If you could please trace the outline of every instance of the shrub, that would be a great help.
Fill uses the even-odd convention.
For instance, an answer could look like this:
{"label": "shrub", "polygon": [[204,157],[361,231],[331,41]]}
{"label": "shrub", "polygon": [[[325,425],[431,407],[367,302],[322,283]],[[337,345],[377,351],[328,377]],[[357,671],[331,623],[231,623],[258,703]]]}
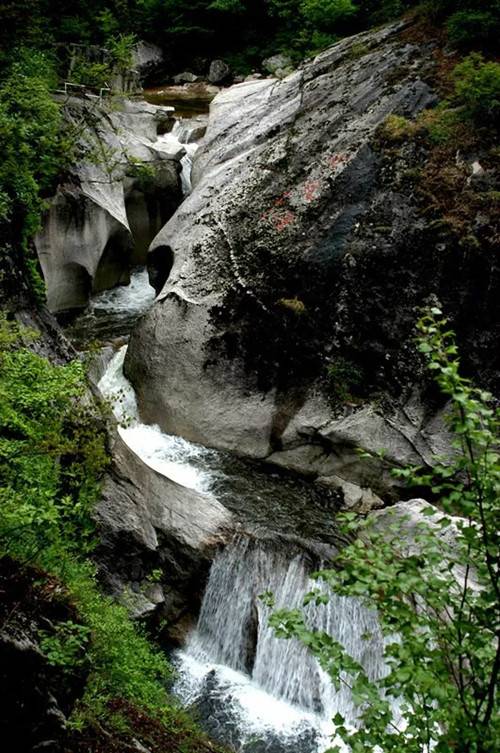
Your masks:
{"label": "shrub", "polygon": [[354,391],[362,384],[362,373],[360,369],[350,361],[342,357],[338,357],[335,362],[327,366],[327,391],[332,401],[336,404],[341,403],[345,403],[353,399],[352,391]]}
{"label": "shrub", "polygon": [[104,434],[99,429],[97,417],[78,405],[86,389],[82,363],[75,361],[65,366],[55,366],[19,343],[19,339],[31,337],[28,331],[2,318],[0,326],[0,551],[22,559],[29,559],[48,547],[55,546],[68,550],[89,551],[93,528],[90,512],[99,492],[99,479],[107,463]]}
{"label": "shrub", "polygon": [[[298,637],[312,650],[338,690],[342,683],[351,688],[359,714],[359,730],[348,729],[340,712],[335,718],[336,732],[353,752],[414,753],[431,750],[441,753],[495,753],[500,733],[500,720],[496,704],[500,671],[500,603],[498,518],[500,486],[499,415],[490,394],[475,388],[460,375],[455,341],[439,309],[432,309],[420,320],[420,348],[441,389],[451,401],[450,428],[455,439],[453,452],[449,458],[437,460],[434,469],[405,469],[397,474],[411,483],[429,487],[439,498],[440,510],[429,505],[423,510],[429,522],[416,523],[394,515],[384,530],[349,513],[344,516],[344,532],[348,542],[356,531],[359,535],[338,554],[333,567],[314,576],[338,595],[360,598],[367,607],[378,609],[388,673],[378,680],[369,679],[362,666],[351,657],[340,642],[307,626],[300,610],[277,610],[270,620],[279,637]],[[305,602],[325,603],[328,597],[324,587],[307,595]],[[399,712],[403,715],[407,726],[398,725]],[[409,541],[408,532],[414,530],[414,541]]]}
{"label": "shrub", "polygon": [[[78,731],[101,729],[106,738],[126,732],[130,738],[145,731],[139,723],[135,734],[134,725],[141,714],[184,751],[214,750],[165,688],[173,673],[166,656],[149,641],[144,630],[131,620],[126,608],[100,593],[95,567],[88,558],[94,544],[91,512],[99,494],[99,481],[107,462],[103,434],[99,426],[99,419],[88,404],[82,409],[78,406],[86,390],[82,366],[79,361],[58,367],[24,347],[23,342],[33,339],[34,333],[0,316],[0,557],[10,555],[22,563],[32,562],[59,582],[58,590],[71,603],[75,616],[40,634],[40,646],[49,663],[72,675],[77,674],[86,679],[83,695],[71,714],[68,726],[83,745],[86,737],[78,738]],[[153,581],[162,576],[156,569],[150,574]],[[122,716],[124,706],[131,711],[127,720]]]}
{"label": "shrub", "polygon": [[473,53],[456,66],[453,73],[455,85],[455,98],[457,103],[463,106],[465,114],[480,124],[500,126],[500,64],[492,61],[486,63],[480,54]]}
{"label": "shrub", "polygon": [[402,116],[391,114],[385,120],[379,128],[379,135],[382,140],[390,142],[400,142],[415,135],[418,129],[416,123]]}
{"label": "shrub", "polygon": [[278,304],[288,310],[299,316],[303,315],[306,311],[306,307],[302,300],[301,300],[296,297],[294,298],[283,298],[279,299]]}
{"label": "shrub", "polygon": [[470,7],[464,10],[460,10],[452,14],[447,21],[446,25],[450,41],[459,47],[471,49],[475,47],[486,48],[494,48],[500,35],[500,3],[496,2],[490,3],[486,2],[479,8]]}

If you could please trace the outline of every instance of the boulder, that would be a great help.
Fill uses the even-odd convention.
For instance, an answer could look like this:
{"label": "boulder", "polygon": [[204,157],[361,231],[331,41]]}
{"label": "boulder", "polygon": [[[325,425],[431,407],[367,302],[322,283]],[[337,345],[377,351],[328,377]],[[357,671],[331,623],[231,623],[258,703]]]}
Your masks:
{"label": "boulder", "polygon": [[[369,536],[371,530],[384,535],[390,540],[396,538],[404,556],[412,556],[421,552],[422,544],[419,540],[423,527],[431,530],[438,540],[443,559],[442,563],[444,568],[447,562],[454,561],[452,572],[461,587],[467,577],[468,586],[473,590],[479,590],[481,586],[476,573],[473,568],[467,572],[465,561],[464,541],[459,538],[459,527],[467,523],[465,519],[443,513],[440,509],[423,499],[418,498],[399,502],[383,510],[377,510],[371,513],[370,519],[373,530],[369,526],[362,535]],[[444,518],[448,525],[440,525]]]}
{"label": "boulder", "polygon": [[135,46],[133,50],[133,67],[138,73],[140,78],[143,79],[152,73],[163,61],[163,53],[160,47],[152,43],[141,40]]}
{"label": "boulder", "polygon": [[[189,440],[260,459],[318,477],[336,477],[382,497],[393,496],[389,465],[429,462],[434,451],[449,447],[447,433],[442,424],[442,402],[429,403],[421,397],[423,367],[412,341],[420,307],[435,293],[453,310],[471,309],[475,295],[465,273],[451,283],[454,268],[428,240],[433,230],[419,214],[414,195],[400,175],[408,165],[395,165],[382,151],[379,126],[393,113],[411,118],[438,101],[428,82],[433,69],[433,43],[407,42],[408,25],[401,22],[339,42],[280,82],[273,79],[247,81],[220,92],[211,105],[208,129],[194,161],[192,192],[153,242],[149,253],[167,259],[169,275],[154,305],[132,333],[124,370],[137,391],[142,418]],[[342,374],[358,370],[363,379],[359,397],[351,400],[337,396],[328,376],[338,366]],[[387,450],[387,460],[362,461],[358,448],[373,452]],[[369,51],[361,57],[352,54],[361,41]]]}
{"label": "boulder", "polygon": [[209,82],[213,84],[221,84],[226,82],[230,79],[231,75],[231,68],[222,60],[218,59],[211,62],[208,77]]}
{"label": "boulder", "polygon": [[[173,623],[188,610],[196,610],[215,549],[229,539],[235,526],[231,513],[212,496],[183,487],[145,465],[117,434],[114,439],[113,453],[113,466],[104,486],[102,498],[94,512],[101,541],[96,553],[103,579],[111,591],[137,616],[145,616],[161,610],[163,616]],[[160,582],[151,582],[148,574],[157,569],[163,570],[165,575]]]}
{"label": "boulder", "polygon": [[344,510],[355,511],[361,513],[366,513],[372,510],[383,507],[384,503],[371,489],[361,487],[356,484],[347,481],[338,476],[326,476],[317,478],[317,483],[330,489],[339,491],[341,494],[341,508]]}
{"label": "boulder", "polygon": [[200,80],[198,76],[189,71],[185,71],[173,76],[173,81],[175,85],[183,84],[188,83],[194,83]]}
{"label": "boulder", "polygon": [[292,61],[290,57],[284,54],[278,54],[267,58],[262,61],[262,68],[269,73],[274,74],[279,70],[289,69],[293,70],[292,65]]}
{"label": "boulder", "polygon": [[219,92],[219,87],[202,81],[198,81],[194,83],[189,83],[167,86],[161,86],[149,89],[145,91],[145,96],[150,103],[161,105],[170,104],[174,105],[177,113],[181,117],[201,114],[207,112],[210,103]]}

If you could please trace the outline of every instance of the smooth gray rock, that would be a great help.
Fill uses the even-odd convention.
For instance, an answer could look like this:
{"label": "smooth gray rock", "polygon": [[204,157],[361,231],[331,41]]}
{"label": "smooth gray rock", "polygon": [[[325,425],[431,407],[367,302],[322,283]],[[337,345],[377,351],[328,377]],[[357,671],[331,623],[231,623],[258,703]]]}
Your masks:
{"label": "smooth gray rock", "polygon": [[263,69],[270,73],[275,74],[278,70],[283,69],[291,68],[292,64],[292,61],[290,57],[284,54],[278,54],[267,58],[262,61],[262,65]]}
{"label": "smooth gray rock", "polygon": [[163,53],[160,47],[152,43],[141,40],[135,46],[133,50],[133,67],[138,73],[142,79],[163,62]]}
{"label": "smooth gray rock", "polygon": [[42,228],[34,239],[46,284],[48,308],[54,313],[85,306],[91,293],[128,282],[130,267],[145,260],[149,243],[178,206],[182,196],[179,174],[179,162],[184,152],[168,153],[158,139],[157,132],[171,115],[173,109],[122,99],[118,108],[111,109],[83,99],[74,98],[65,104],[65,114],[70,122],[87,123],[82,133],[82,151],[87,155],[76,167],[73,175],[59,186],[43,219]]}
{"label": "smooth gray rock", "polygon": [[183,84],[188,83],[194,83],[200,80],[198,76],[189,71],[185,71],[178,74],[173,77],[173,81],[175,85]]}
{"label": "smooth gray rock", "polygon": [[103,497],[96,509],[96,518],[106,537],[127,535],[147,550],[158,551],[160,539],[171,537],[175,539],[179,550],[202,552],[221,543],[232,524],[232,516],[216,499],[179,485],[145,465],[118,436],[113,449],[114,469],[103,491]]}
{"label": "smooth gray rock", "polygon": [[[270,79],[248,81],[222,91],[212,103],[207,131],[194,161],[193,191],[152,243],[151,254],[168,257],[169,276],[155,304],[133,332],[124,367],[137,392],[142,417],[192,441],[254,457],[318,477],[336,477],[385,499],[394,497],[390,466],[429,463],[433,453],[449,449],[449,438],[442,422],[442,404],[429,405],[420,398],[423,368],[414,345],[414,328],[421,306],[439,291],[459,313],[471,287],[463,275],[450,283],[450,267],[443,264],[441,253],[429,256],[429,229],[402,177],[407,164],[395,165],[381,150],[379,127],[390,113],[412,117],[438,100],[421,75],[432,62],[432,45],[408,44],[402,22],[337,43],[282,81]],[[367,392],[360,400],[339,402],[329,391],[327,366],[335,367],[336,359],[359,359]],[[358,448],[372,453],[386,450],[386,461],[360,459]],[[352,54],[361,41],[369,51],[361,57]]]}
{"label": "smooth gray rock", "polygon": [[[423,499],[418,498],[405,501],[401,501],[383,510],[374,511],[370,517],[374,531],[386,535],[389,541],[396,538],[398,546],[405,556],[411,556],[419,553],[422,549],[422,544],[418,539],[422,531],[422,527],[431,531],[437,538],[443,557],[443,568],[451,559],[455,563],[452,569],[453,576],[461,586],[467,576],[468,587],[474,591],[482,588],[473,569],[468,571],[466,577],[466,565],[464,561],[464,542],[460,540],[458,526],[466,523],[465,519],[443,513],[440,509]],[[370,536],[370,526],[363,535]],[[440,524],[443,519],[449,523],[444,526]],[[429,515],[428,510],[433,510]]]}
{"label": "smooth gray rock", "polygon": [[[157,303],[133,332],[125,366],[137,391],[143,417],[193,441],[249,455],[284,460],[271,452],[312,443],[300,437],[304,422],[318,428],[334,418],[326,400],[307,387],[308,399],[280,386],[273,376],[265,389],[261,389],[239,346],[230,358],[222,351],[235,326],[223,321],[230,308],[241,308],[240,323],[248,318],[251,341],[252,322],[261,319],[254,339],[267,338],[265,326],[274,327],[276,301],[285,293],[268,289],[283,265],[301,264],[318,247],[317,223],[330,226],[345,210],[345,173],[366,182],[373,160],[369,144],[378,126],[390,112],[417,112],[434,98],[428,87],[417,77],[418,59],[425,52],[399,42],[398,25],[372,33],[373,53],[353,62],[348,53],[355,40],[345,40],[281,82],[269,79],[245,82],[221,92],[212,103],[207,133],[195,161],[193,176],[194,190],[152,244],[151,250],[166,246],[173,252],[174,266]],[[410,67],[398,86],[388,86],[386,79],[397,65]],[[298,470],[311,470],[311,461],[297,462]],[[319,475],[342,475],[337,468],[330,468]]]}
{"label": "smooth gray rock", "polygon": [[292,66],[286,66],[288,67],[278,68],[274,71],[274,75],[279,79],[283,79],[292,74],[294,70]]}
{"label": "smooth gray rock", "polygon": [[[115,435],[112,453],[113,466],[104,486],[102,497],[94,512],[99,532],[100,544],[96,555],[103,578],[109,588],[130,610],[135,616],[149,616],[160,608],[167,619],[174,621],[188,609],[196,609],[197,601],[201,596],[207,571],[215,550],[230,539],[236,524],[230,512],[214,498],[179,485],[145,465],[125,444],[119,436]],[[147,579],[150,572],[158,568],[164,571],[166,580],[153,584]]]}

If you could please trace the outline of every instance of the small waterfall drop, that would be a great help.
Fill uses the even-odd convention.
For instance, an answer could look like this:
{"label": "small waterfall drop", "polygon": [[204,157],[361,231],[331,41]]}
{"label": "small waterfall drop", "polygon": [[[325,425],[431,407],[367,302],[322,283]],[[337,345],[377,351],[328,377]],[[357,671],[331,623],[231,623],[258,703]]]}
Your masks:
{"label": "small waterfall drop", "polygon": [[118,432],[129,448],[138,455],[145,464],[179,484],[203,492],[208,491],[211,485],[211,473],[202,466],[205,456],[210,455],[211,451],[198,445],[194,445],[179,437],[162,432],[159,426],[145,424],[140,421],[135,393],[133,387],[123,374],[123,366],[127,348],[125,344],[115,353],[98,385],[102,394],[111,401],[114,414],[119,423]]}
{"label": "small waterfall drop", "polygon": [[68,335],[78,345],[84,345],[93,339],[109,340],[128,335],[138,318],[150,308],[155,299],[155,292],[149,283],[148,274],[146,268],[136,268],[131,272],[129,284],[120,286],[92,295],[87,308],[74,321],[67,329]]}
{"label": "small waterfall drop", "polygon": [[[235,717],[241,736],[236,749],[247,750],[246,742],[255,735],[267,737],[277,734],[295,742],[290,749],[310,753],[328,748],[334,730],[331,720],[339,711],[351,725],[356,723],[357,713],[349,688],[343,684],[338,691],[308,649],[296,639],[278,639],[267,623],[271,610],[258,596],[269,590],[274,594],[276,608],[301,608],[305,594],[319,586],[310,579],[311,564],[301,551],[286,551],[278,542],[260,541],[242,537],[219,554],[213,562],[196,630],[191,635],[184,651],[178,653],[180,678],[175,689],[182,699],[203,708],[212,704],[212,715],[223,714]],[[343,643],[349,654],[363,665],[369,677],[376,679],[384,676],[387,670],[383,658],[383,641],[376,614],[362,605],[359,600],[331,594],[327,605],[308,605],[304,611],[307,625],[327,633]],[[277,718],[262,713],[263,693],[267,694],[270,703],[281,704]],[[286,730],[281,727],[283,714],[288,719]]]}
{"label": "small waterfall drop", "polygon": [[193,138],[201,128],[197,122],[192,123],[190,119],[185,120],[179,119],[175,121],[172,131],[159,137],[155,145],[161,150],[162,146],[168,150],[182,147],[186,152],[181,158],[181,182],[183,195],[188,196],[192,189],[191,176],[192,166],[192,162],[199,145]]}

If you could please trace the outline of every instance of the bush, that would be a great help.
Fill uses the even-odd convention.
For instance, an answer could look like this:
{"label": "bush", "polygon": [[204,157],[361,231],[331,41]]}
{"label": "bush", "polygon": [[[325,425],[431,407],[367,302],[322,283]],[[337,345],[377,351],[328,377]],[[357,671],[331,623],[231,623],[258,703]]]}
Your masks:
{"label": "bush", "polygon": [[[40,634],[40,646],[50,664],[86,679],[84,691],[69,720],[69,726],[76,732],[104,728],[107,737],[126,721],[129,736],[134,737],[133,722],[142,713],[183,751],[212,750],[194,724],[167,692],[166,686],[172,675],[168,660],[160,650],[149,641],[144,630],[131,620],[126,608],[100,593],[96,569],[89,556],[95,546],[92,509],[100,494],[100,479],[108,463],[100,417],[86,398],[86,386],[82,364],[77,361],[57,367],[25,346],[37,335],[0,315],[0,557],[11,556],[22,565],[29,562],[46,572],[48,582],[58,582],[57,591],[71,603],[74,618],[57,624]],[[125,721],[120,708],[129,708],[132,718]],[[157,579],[161,573],[153,570],[152,577]]]}
{"label": "bush", "polygon": [[354,400],[353,391],[355,392],[361,386],[363,378],[362,371],[352,362],[342,357],[338,357],[332,364],[328,365],[326,372],[326,381],[327,391],[330,398],[334,405],[341,404]]}
{"label": "bush", "polygon": [[450,41],[459,47],[470,49],[476,47],[494,50],[500,36],[500,5],[498,1],[482,3],[480,7],[474,7],[473,3],[466,3],[466,8],[453,13],[447,21],[446,25]]}
{"label": "bush", "polygon": [[[309,628],[300,610],[277,610],[270,620],[280,638],[298,637],[312,650],[338,690],[342,683],[350,687],[359,713],[359,729],[348,729],[341,713],[335,717],[336,732],[354,753],[421,753],[432,749],[438,753],[496,753],[500,730],[500,720],[496,703],[500,673],[500,602],[498,513],[500,488],[499,414],[491,395],[472,386],[460,373],[454,336],[438,309],[432,309],[419,321],[420,348],[441,390],[451,401],[450,428],[454,438],[454,452],[446,459],[437,459],[434,469],[413,468],[401,471],[396,475],[420,487],[428,487],[439,499],[440,510],[429,505],[423,510],[428,519],[417,524],[395,514],[383,530],[370,518],[363,521],[351,512],[344,516],[344,535],[349,543],[336,557],[333,567],[314,576],[326,585],[306,596],[305,602],[325,603],[328,588],[341,596],[355,597],[378,612],[387,667],[386,677],[370,679],[361,665],[349,655],[343,645],[328,634]],[[399,712],[403,715],[407,726],[398,725]]]}
{"label": "bush", "polygon": [[55,366],[19,343],[19,338],[30,339],[34,335],[0,317],[0,551],[23,560],[32,558],[47,548],[55,546],[61,550],[85,552],[91,547],[93,527],[90,512],[99,494],[99,479],[107,464],[104,433],[99,429],[97,417],[78,404],[86,389],[82,363],[75,361],[65,366]]}
{"label": "bush", "polygon": [[465,114],[479,124],[500,126],[500,64],[495,62],[486,62],[480,54],[474,53],[466,57],[464,61],[455,67],[453,74],[455,86],[455,101],[464,108]]}
{"label": "bush", "polygon": [[343,21],[356,14],[357,9],[351,0],[302,0],[300,7],[300,11],[305,20],[311,24],[317,30],[331,30],[339,21]]}

